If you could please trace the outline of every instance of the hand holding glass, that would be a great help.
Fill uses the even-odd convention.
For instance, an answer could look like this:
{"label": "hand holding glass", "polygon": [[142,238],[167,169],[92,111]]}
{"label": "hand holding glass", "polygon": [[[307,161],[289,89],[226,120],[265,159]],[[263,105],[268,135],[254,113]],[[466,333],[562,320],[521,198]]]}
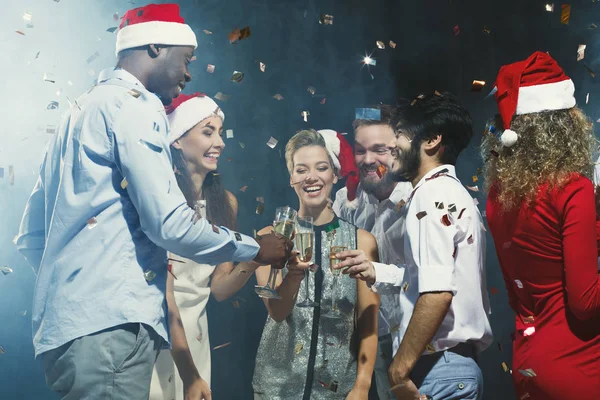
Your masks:
{"label": "hand holding glass", "polygon": [[341,274],[341,270],[334,267],[342,260],[336,259],[336,254],[349,249],[345,246],[331,246],[329,255],[330,269],[333,276],[332,289],[332,304],[331,308],[327,313],[323,314],[323,317],[330,318],[340,318],[341,315],[337,307],[337,287],[338,279]]}
{"label": "hand holding glass", "polygon": [[[299,252],[298,257],[301,262],[307,263],[312,261],[314,250],[314,237],[315,235],[313,225],[313,217],[298,217],[296,226],[295,249]],[[310,298],[309,288],[310,268],[305,271],[305,299],[296,305],[299,307],[314,307],[319,305]]]}

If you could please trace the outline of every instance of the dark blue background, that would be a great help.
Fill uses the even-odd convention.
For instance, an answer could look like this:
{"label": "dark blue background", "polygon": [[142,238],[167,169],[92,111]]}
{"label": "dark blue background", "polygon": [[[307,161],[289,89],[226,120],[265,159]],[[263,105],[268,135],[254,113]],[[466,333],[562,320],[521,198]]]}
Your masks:
{"label": "dark blue background", "polygon": [[[270,223],[275,207],[286,204],[297,206],[283,158],[284,143],[301,128],[329,128],[350,133],[355,108],[380,103],[395,103],[399,97],[413,97],[422,91],[447,90],[456,93],[473,115],[477,135],[459,160],[457,171],[463,183],[471,185],[481,163],[477,150],[485,120],[496,112],[493,99],[484,100],[501,65],[523,59],[535,50],[550,51],[575,82],[577,102],[595,121],[599,113],[594,107],[597,92],[595,80],[583,67],[598,68],[597,30],[587,28],[592,22],[600,23],[600,5],[590,0],[573,2],[569,25],[560,24],[560,3],[551,14],[545,11],[544,2],[529,0],[402,1],[326,0],[320,1],[278,0],[179,0],[184,17],[198,35],[197,60],[190,69],[195,78],[185,91],[202,91],[213,97],[219,91],[232,97],[220,103],[226,115],[225,128],[234,131],[219,165],[227,186],[240,201],[240,229],[247,234]],[[35,276],[12,244],[27,197],[34,183],[43,148],[50,137],[41,130],[47,124],[56,124],[68,105],[66,97],[75,98],[93,84],[93,75],[114,64],[114,35],[104,31],[117,24],[111,16],[132,7],[131,1],[33,0],[7,4],[2,20],[0,64],[4,93],[0,106],[0,167],[4,168],[4,178],[0,178],[0,265],[8,265],[16,271],[8,276],[0,275],[0,343],[7,353],[0,355],[0,399],[55,398],[45,386],[40,366],[34,361],[31,340],[30,309]],[[262,302],[253,294],[254,277],[242,291],[229,301],[209,303],[211,344],[232,343],[213,352],[213,393],[215,399],[251,399],[251,381],[254,358],[266,314]],[[510,376],[501,369],[503,360],[510,366],[510,334],[515,327],[492,243],[488,236],[487,263],[488,288],[500,291],[491,297],[493,312],[491,319],[496,341],[481,357],[487,399],[514,399]],[[251,37],[231,45],[226,35],[235,27],[251,27]],[[24,10],[32,11],[34,28],[26,28],[21,16]],[[584,61],[576,62],[576,52],[578,44],[588,44]],[[470,92],[474,78],[488,82],[482,92]],[[320,25],[319,14],[333,14],[334,25]],[[377,60],[377,66],[365,67],[360,61],[367,53]],[[265,211],[261,216],[255,213],[258,195],[265,198]],[[45,71],[56,73],[56,85],[41,81]],[[234,69],[246,73],[241,84],[230,81]],[[8,165],[15,165],[15,185],[8,183]],[[60,101],[59,111],[45,111],[50,100]],[[274,150],[265,145],[271,135],[280,141]],[[85,60],[97,50],[101,56],[88,65]],[[484,194],[474,193],[483,212]],[[386,43],[385,51],[375,48],[377,39]],[[214,74],[206,73],[206,64],[216,65]],[[303,110],[311,112],[306,124],[300,115]],[[307,92],[308,85],[316,88],[316,97]],[[266,72],[260,72],[259,62],[266,63]],[[285,97],[281,102],[272,98],[278,93]],[[456,36],[452,30],[457,24],[461,32]],[[397,43],[395,50],[389,47],[390,39]],[[591,94],[588,106],[584,103],[587,92]],[[21,29],[25,36],[14,33]]]}

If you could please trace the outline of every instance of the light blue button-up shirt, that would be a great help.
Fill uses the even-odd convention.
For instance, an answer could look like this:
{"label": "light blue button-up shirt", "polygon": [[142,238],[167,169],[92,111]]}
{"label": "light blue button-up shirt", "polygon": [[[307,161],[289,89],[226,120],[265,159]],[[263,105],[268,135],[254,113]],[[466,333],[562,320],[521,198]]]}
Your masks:
{"label": "light blue button-up shirt", "polygon": [[123,69],[107,69],[100,74],[97,85],[79,98],[62,120],[58,132],[50,143],[41,166],[39,178],[27,203],[16,244],[31,265],[38,270],[32,313],[33,336],[36,356],[80,337],[125,323],[144,323],[151,327],[168,342],[165,294],[167,267],[167,250],[200,263],[213,265],[228,261],[248,261],[256,257],[259,247],[253,239],[222,227],[214,227],[204,219],[194,222],[194,212],[188,207],[174,175],[168,140],[168,123],[162,103],[156,95],[147,91],[140,81]]}

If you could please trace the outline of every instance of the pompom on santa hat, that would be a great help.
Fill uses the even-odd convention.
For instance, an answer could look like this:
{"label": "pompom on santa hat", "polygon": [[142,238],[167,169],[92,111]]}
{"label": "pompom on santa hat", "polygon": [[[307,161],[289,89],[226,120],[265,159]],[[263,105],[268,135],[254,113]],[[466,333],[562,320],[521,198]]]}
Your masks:
{"label": "pompom on santa hat", "polygon": [[527,114],[555,110],[568,109],[575,106],[574,89],[574,84],[557,63],[549,54],[537,51],[525,60],[504,66],[499,70],[494,89],[499,111],[504,127],[500,140],[503,146],[512,147],[518,140],[518,133],[510,129],[512,120],[515,115]]}
{"label": "pompom on santa hat", "polygon": [[359,182],[359,172],[354,160],[354,156],[352,148],[343,136],[333,130],[326,129],[316,131],[324,138],[326,144],[326,148],[338,172],[338,178],[346,178],[345,184],[347,191],[347,206],[350,208],[356,208],[358,204],[356,197],[357,189]]}
{"label": "pompom on santa hat", "polygon": [[176,4],[148,4],[148,5],[130,10],[125,13],[122,18],[117,35],[116,48],[116,54],[123,50],[153,44],[161,45],[184,46],[189,46],[197,48],[197,42],[196,37],[190,26],[186,24],[180,14],[179,6]]}
{"label": "pompom on santa hat", "polygon": [[225,117],[223,112],[214,100],[202,93],[196,93],[188,95],[186,94],[181,94],[173,100],[171,104],[165,108],[170,127],[168,137],[169,143],[171,144],[183,136],[187,132],[203,120],[213,116],[218,116],[224,121]]}

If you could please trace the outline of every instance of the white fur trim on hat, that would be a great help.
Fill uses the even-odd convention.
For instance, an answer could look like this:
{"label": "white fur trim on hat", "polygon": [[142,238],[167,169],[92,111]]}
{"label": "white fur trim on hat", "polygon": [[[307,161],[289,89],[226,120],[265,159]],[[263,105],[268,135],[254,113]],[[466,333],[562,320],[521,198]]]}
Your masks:
{"label": "white fur trim on hat", "polygon": [[503,146],[511,148],[518,140],[518,135],[515,131],[508,129],[506,129],[501,135],[500,140]]}
{"label": "white fur trim on hat", "polygon": [[562,81],[552,83],[530,86],[520,87],[518,97],[516,113],[518,115],[533,113],[544,111],[567,109],[574,107],[576,103],[574,95],[574,85],[571,79],[567,79]]}
{"label": "white fur trim on hat", "polygon": [[170,125],[168,138],[170,145],[203,120],[212,116],[218,116],[224,121],[225,117],[223,112],[214,100],[209,97],[205,96],[203,97],[194,97],[182,103],[172,112],[167,116]]}
{"label": "white fur trim on hat", "polygon": [[337,170],[339,175],[341,168],[339,160],[340,148],[340,142],[337,136],[337,132],[333,130],[326,129],[316,131],[324,138],[328,152],[334,164],[334,166]]}
{"label": "white fur trim on hat", "polygon": [[182,23],[158,21],[150,21],[126,26],[118,30],[116,45],[116,54],[123,50],[151,44],[157,44],[179,46],[191,46],[197,49],[197,42],[196,37],[189,25]]}

